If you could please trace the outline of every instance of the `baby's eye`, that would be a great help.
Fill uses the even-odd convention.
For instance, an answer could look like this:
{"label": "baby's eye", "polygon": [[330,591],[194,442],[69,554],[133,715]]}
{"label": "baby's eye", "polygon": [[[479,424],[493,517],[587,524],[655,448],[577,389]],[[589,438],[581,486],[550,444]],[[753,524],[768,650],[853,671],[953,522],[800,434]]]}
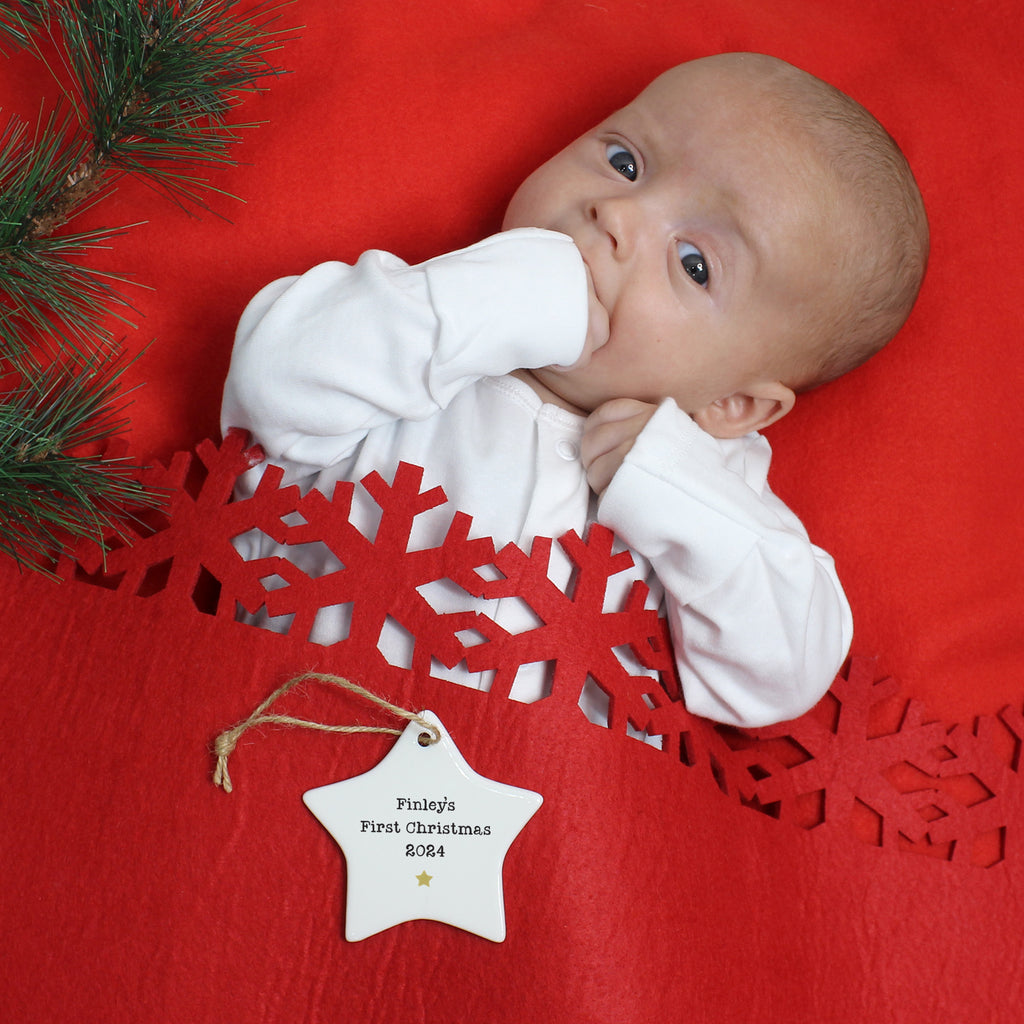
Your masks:
{"label": "baby's eye", "polygon": [[609,164],[618,172],[631,181],[635,181],[637,177],[637,165],[634,156],[622,146],[614,143],[606,146],[606,154]]}
{"label": "baby's eye", "polygon": [[702,253],[689,243],[678,243],[679,258],[686,273],[699,285],[706,288],[708,284],[709,273],[706,261]]}

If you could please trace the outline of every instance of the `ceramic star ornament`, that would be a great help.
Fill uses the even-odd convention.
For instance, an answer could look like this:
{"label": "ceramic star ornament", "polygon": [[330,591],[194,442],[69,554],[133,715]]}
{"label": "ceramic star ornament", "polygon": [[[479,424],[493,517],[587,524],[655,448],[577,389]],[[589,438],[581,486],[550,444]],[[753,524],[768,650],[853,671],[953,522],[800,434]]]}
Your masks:
{"label": "ceramic star ornament", "polygon": [[356,942],[405,921],[424,919],[444,922],[498,943],[506,934],[501,867],[509,847],[542,803],[541,795],[485,778],[470,768],[436,715],[424,710],[419,717],[437,728],[441,740],[423,746],[424,726],[412,721],[386,755],[370,772],[304,793],[304,802],[343,849],[347,870],[345,938]]}

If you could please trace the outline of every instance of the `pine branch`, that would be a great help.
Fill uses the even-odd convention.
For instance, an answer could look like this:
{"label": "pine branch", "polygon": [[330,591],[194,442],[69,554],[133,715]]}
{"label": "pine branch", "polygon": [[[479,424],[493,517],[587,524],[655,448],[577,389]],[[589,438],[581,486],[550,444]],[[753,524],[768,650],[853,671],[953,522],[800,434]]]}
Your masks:
{"label": "pine branch", "polygon": [[114,396],[124,367],[116,360],[107,321],[127,306],[117,288],[126,278],[97,272],[81,264],[81,257],[126,229],[61,232],[66,222],[103,197],[124,173],[138,174],[179,203],[203,205],[203,192],[218,191],[197,172],[230,164],[228,151],[243,126],[226,123],[242,92],[257,90],[261,78],[278,72],[264,56],[283,44],[271,27],[284,3],[238,12],[238,0],[23,0],[0,3],[0,37],[41,51],[32,33],[46,29],[73,84],[63,92],[75,116],[55,111],[40,117],[35,133],[13,120],[0,136],[0,549],[23,564],[46,571],[71,537],[86,537],[101,545],[119,530],[124,508],[147,508],[159,503],[122,462],[82,452],[125,430],[128,421]]}
{"label": "pine branch", "polygon": [[43,338],[56,338],[59,349],[77,354],[88,353],[98,343],[104,350],[110,344],[100,325],[110,310],[125,303],[113,285],[125,279],[99,273],[73,260],[102,245],[125,230],[98,230],[50,238],[55,201],[64,191],[75,188],[74,176],[66,170],[81,165],[86,145],[72,134],[72,118],[51,113],[31,138],[24,124],[11,120],[0,139],[0,353],[17,362]]}
{"label": "pine branch", "polygon": [[164,499],[148,491],[135,477],[136,469],[123,461],[89,453],[89,449],[126,430],[125,399],[116,397],[119,381],[127,365],[107,354],[86,366],[41,370],[37,377],[24,380],[0,399],[0,544],[0,548],[20,563],[47,572],[71,538],[89,538],[102,545],[107,537],[123,535],[123,523],[128,511],[158,507]]}
{"label": "pine branch", "polygon": [[244,125],[226,126],[225,119],[243,92],[256,89],[259,78],[277,73],[264,56],[283,43],[271,28],[281,7],[261,5],[234,20],[237,0],[74,0],[61,4],[0,5],[0,22],[25,24],[13,10],[27,7],[49,15],[49,29],[75,82],[77,117],[50,112],[31,136],[24,125],[11,120],[0,140],[0,357],[20,359],[46,336],[64,351],[86,355],[104,335],[101,325],[108,311],[128,304],[115,286],[126,279],[94,272],[74,259],[125,229],[53,236],[67,221],[104,195],[124,172],[143,176],[180,203],[204,205],[200,192],[214,189],[193,168],[231,164],[227,151]]}
{"label": "pine branch", "polygon": [[75,0],[59,8],[55,16],[81,108],[87,112],[94,149],[76,171],[78,182],[55,202],[55,216],[62,217],[111,171],[142,175],[179,202],[204,206],[201,193],[214,187],[187,168],[232,165],[228,150],[246,124],[228,126],[226,118],[245,92],[257,90],[260,79],[280,72],[265,57],[283,43],[271,28],[281,6],[262,5],[239,15],[237,0],[155,0],[127,4],[124,0]]}

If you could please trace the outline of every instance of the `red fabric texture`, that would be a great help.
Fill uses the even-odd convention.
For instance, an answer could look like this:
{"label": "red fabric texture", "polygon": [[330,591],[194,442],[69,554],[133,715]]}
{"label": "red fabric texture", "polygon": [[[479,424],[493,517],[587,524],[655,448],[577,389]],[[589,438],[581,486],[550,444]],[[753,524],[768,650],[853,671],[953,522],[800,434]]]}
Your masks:
{"label": "red fabric texture", "polygon": [[[665,0],[345,5],[307,0],[283,15],[304,26],[276,57],[291,71],[241,108],[243,119],[260,121],[215,184],[247,200],[212,199],[218,213],[192,218],[131,181],[75,225],[145,222],[90,261],[155,289],[130,293],[142,325],[126,334],[131,352],[153,343],[133,368],[132,452],[165,461],[213,436],[234,324],[246,300],[268,279],[380,246],[414,262],[496,231],[504,203],[524,174],[676,61],[736,48],[774,53],[832,81],[875,111],[908,153],[926,199],[933,233],[932,262],[919,305],[901,336],[869,365],[807,398],[772,431],[775,487],[836,559],[855,612],[854,662],[829,699],[863,707],[857,742],[842,742],[831,704],[800,723],[709,750],[719,732],[689,723],[667,753],[585,722],[569,700],[526,705],[401,671],[379,681],[391,701],[437,712],[476,772],[544,794],[545,804],[512,847],[504,867],[508,940],[497,945],[433,922],[411,922],[353,945],[341,938],[345,859],[301,803],[301,791],[367,770],[392,741],[267,730],[246,736],[231,761],[236,790],[228,797],[210,784],[210,741],[293,674],[310,668],[357,675],[346,651],[267,634],[199,609],[188,587],[149,578],[147,598],[109,578],[52,583],[0,562],[4,671],[0,1003],[4,1020],[315,1021],[770,1021],[1015,1022],[1020,998],[1021,785],[1024,535],[1019,513],[1021,364],[1016,349],[1023,74],[1018,57],[1021,15],[1011,3],[910,4],[728,0],[699,10]],[[58,91],[31,53],[0,61],[4,112],[29,118]],[[291,710],[326,720],[381,717],[312,691]],[[180,518],[169,559],[208,548],[209,521]],[[829,774],[861,778],[834,816],[814,808]],[[889,785],[906,814],[880,818],[868,795]]]}

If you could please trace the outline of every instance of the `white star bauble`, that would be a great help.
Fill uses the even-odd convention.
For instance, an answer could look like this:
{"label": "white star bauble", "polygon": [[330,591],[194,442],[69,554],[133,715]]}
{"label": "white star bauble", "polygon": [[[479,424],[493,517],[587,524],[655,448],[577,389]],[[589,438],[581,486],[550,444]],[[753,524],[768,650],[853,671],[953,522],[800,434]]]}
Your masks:
{"label": "white star bauble", "polygon": [[543,801],[539,794],[487,779],[470,768],[436,715],[426,710],[419,716],[439,729],[440,741],[422,746],[423,726],[412,721],[389,752],[373,769],[359,776],[305,792],[303,801],[343,849],[347,867],[345,938],[356,942],[403,922],[420,919],[441,921],[499,943],[506,935],[502,879],[502,865],[509,847]]}

